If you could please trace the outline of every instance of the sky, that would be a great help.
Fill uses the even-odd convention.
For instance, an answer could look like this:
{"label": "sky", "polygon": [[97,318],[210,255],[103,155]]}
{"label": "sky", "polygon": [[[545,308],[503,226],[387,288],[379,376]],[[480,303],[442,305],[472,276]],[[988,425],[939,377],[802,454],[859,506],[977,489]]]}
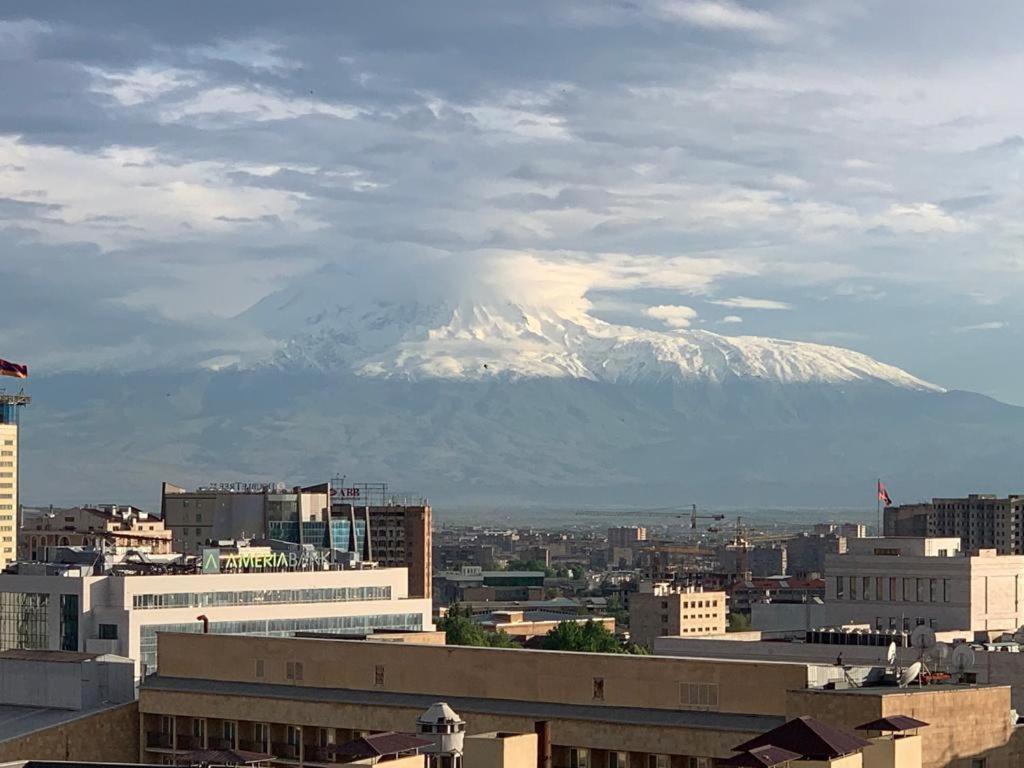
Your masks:
{"label": "sky", "polygon": [[141,369],[193,349],[206,354],[263,342],[239,329],[236,316],[271,292],[355,264],[376,285],[431,281],[431,272],[489,276],[519,289],[586,299],[589,312],[611,321],[655,328],[773,336],[852,347],[941,385],[1024,405],[1022,333],[1024,105],[1014,85],[1024,80],[1024,6],[1019,3],[667,0],[644,2],[248,2],[3,3],[0,17],[0,357],[28,362],[37,374],[107,365]]}

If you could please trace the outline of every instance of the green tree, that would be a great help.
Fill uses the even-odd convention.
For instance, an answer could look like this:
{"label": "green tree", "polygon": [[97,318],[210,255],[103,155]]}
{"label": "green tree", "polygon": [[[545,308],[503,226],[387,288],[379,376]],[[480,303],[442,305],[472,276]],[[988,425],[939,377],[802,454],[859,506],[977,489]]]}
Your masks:
{"label": "green tree", "polygon": [[750,617],[745,614],[731,612],[728,616],[728,621],[727,632],[738,632],[749,631],[751,627]]}
{"label": "green tree", "polygon": [[450,606],[446,616],[438,621],[437,625],[438,629],[445,632],[447,644],[452,645],[486,647],[498,647],[502,648],[517,647],[515,641],[505,631],[489,632],[471,618],[472,614],[470,609],[455,603]]}
{"label": "green tree", "polygon": [[612,632],[606,629],[603,624],[589,620],[584,623],[569,621],[561,622],[546,635],[541,647],[548,650],[556,650],[601,653],[623,653],[624,650]]}

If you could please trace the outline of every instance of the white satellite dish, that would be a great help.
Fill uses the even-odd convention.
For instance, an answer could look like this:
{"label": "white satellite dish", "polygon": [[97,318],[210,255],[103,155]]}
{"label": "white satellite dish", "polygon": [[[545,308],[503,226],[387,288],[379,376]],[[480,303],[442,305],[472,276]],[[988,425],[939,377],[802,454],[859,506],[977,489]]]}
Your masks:
{"label": "white satellite dish", "polygon": [[891,642],[888,647],[886,656],[887,662],[887,666],[891,667],[894,666],[897,656],[897,647],[895,642]]}
{"label": "white satellite dish", "polygon": [[951,647],[948,643],[937,642],[933,649],[933,654],[936,660],[941,663],[947,660],[951,654]]}
{"label": "white satellite dish", "polygon": [[919,661],[912,664],[900,674],[899,681],[899,687],[903,688],[906,687],[917,678],[920,673],[923,665]]}
{"label": "white satellite dish", "polygon": [[912,646],[922,651],[926,650],[934,646],[936,642],[935,632],[931,628],[926,625],[919,625],[911,632],[910,641]]}
{"label": "white satellite dish", "polygon": [[975,663],[975,654],[973,649],[967,644],[962,644],[955,647],[952,653],[952,667],[959,673],[963,673],[969,668],[973,667]]}

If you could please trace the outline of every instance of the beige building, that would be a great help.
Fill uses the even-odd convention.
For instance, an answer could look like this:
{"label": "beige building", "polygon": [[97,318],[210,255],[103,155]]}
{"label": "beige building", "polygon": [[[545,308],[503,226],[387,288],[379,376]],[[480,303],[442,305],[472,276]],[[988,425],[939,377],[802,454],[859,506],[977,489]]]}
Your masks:
{"label": "beige building", "polygon": [[474,620],[490,632],[503,632],[511,636],[525,640],[546,635],[560,623],[568,621],[584,624],[588,621],[594,621],[611,633],[615,633],[616,625],[614,617],[586,616],[569,615],[549,611],[524,609],[526,610],[498,610],[487,614],[475,615]]}
{"label": "beige building", "polygon": [[343,742],[364,731],[414,732],[418,715],[437,701],[449,701],[466,723],[467,736],[490,732],[530,733],[541,720],[550,726],[551,768],[683,768],[706,766],[734,754],[736,747],[808,713],[832,727],[852,732],[860,725],[893,715],[908,715],[930,724],[922,733],[921,754],[923,768],[1007,768],[1021,764],[1018,730],[1011,724],[1009,686],[866,687],[846,690],[825,687],[843,679],[834,665],[478,648],[316,639],[161,634],[159,673],[144,680],[140,693],[142,760],[152,763],[172,761],[177,750],[216,745],[266,749],[293,765],[318,765],[319,744]]}
{"label": "beige building", "polygon": [[726,592],[706,592],[696,588],[685,588],[675,587],[666,582],[652,582],[646,581],[641,583],[639,591],[629,594],[630,637],[633,642],[651,648],[656,637],[667,636],[697,636],[723,634],[726,630]]}
{"label": "beige building", "polygon": [[17,548],[19,497],[19,409],[30,402],[30,398],[22,394],[8,394],[0,391],[0,569],[16,558]]}
{"label": "beige building", "polygon": [[165,528],[162,520],[134,507],[128,506],[106,505],[102,507],[75,507],[66,509],[22,511],[22,523],[18,546],[19,560],[46,560],[50,549],[61,546],[76,546],[136,551],[147,554],[170,554],[172,550],[172,533]]}
{"label": "beige building", "polygon": [[983,550],[973,554],[961,552],[959,538],[896,538],[850,539],[847,554],[826,557],[826,625],[866,624],[875,629],[911,630],[922,623],[938,631],[969,631],[982,638],[1005,631],[1014,631],[1024,624],[1024,556],[998,555],[995,550]]}

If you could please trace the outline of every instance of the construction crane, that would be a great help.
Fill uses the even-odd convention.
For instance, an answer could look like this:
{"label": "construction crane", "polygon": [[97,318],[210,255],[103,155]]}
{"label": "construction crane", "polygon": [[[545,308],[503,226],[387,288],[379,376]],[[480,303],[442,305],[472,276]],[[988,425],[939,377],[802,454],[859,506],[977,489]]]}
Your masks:
{"label": "construction crane", "polygon": [[[704,514],[698,513],[697,504],[691,504],[689,514],[684,513],[681,508],[660,508],[625,510],[579,510],[576,515],[595,516],[606,516],[621,517],[629,515],[633,515],[646,518],[651,517],[660,517],[689,518],[691,531],[697,529],[699,519],[706,519],[716,521],[721,521],[725,519],[725,514]],[[721,529],[716,527],[708,527],[708,532],[717,532]]]}

